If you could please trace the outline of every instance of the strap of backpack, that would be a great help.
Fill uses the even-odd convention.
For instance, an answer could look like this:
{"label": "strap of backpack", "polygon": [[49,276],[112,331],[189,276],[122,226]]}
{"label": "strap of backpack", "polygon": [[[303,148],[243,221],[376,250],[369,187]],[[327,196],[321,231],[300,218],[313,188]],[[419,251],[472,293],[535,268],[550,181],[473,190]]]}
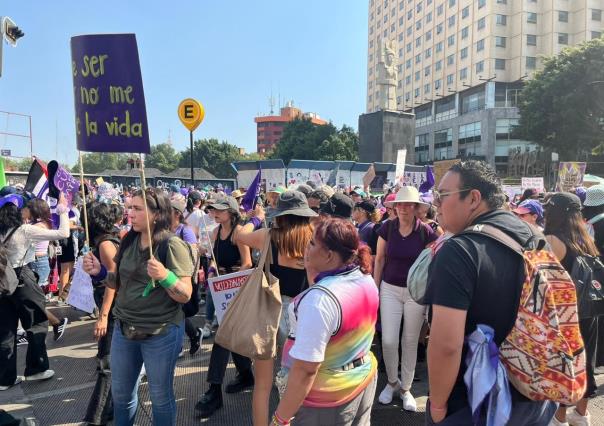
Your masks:
{"label": "strap of backpack", "polygon": [[524,247],[519,243],[507,234],[499,229],[491,225],[485,224],[476,224],[465,229],[460,235],[469,234],[486,236],[495,240],[503,244],[521,256],[523,256]]}
{"label": "strap of backpack", "polygon": [[4,244],[6,244],[13,235],[17,230],[20,227],[14,227],[7,235],[2,242]]}
{"label": "strap of backpack", "polygon": [[592,225],[593,225],[603,219],[604,219],[604,213],[600,213],[589,220],[587,222]]}

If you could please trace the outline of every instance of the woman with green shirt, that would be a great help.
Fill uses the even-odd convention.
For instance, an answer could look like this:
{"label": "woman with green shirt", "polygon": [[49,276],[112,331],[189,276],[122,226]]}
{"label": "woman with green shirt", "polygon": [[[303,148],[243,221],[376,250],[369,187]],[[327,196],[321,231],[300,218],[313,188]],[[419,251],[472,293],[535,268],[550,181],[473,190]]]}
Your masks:
{"label": "woman with green shirt", "polygon": [[[116,319],[112,342],[111,360],[112,372],[112,388],[114,407],[114,421],[117,426],[133,425],[138,403],[137,394],[140,368],[145,365],[152,405],[153,423],[157,425],[174,425],[176,421],[176,406],[173,388],[173,381],[176,362],[182,343],[184,328],[184,316],[181,306],[189,300],[192,291],[191,278],[193,267],[188,248],[182,240],[170,232],[172,207],[167,195],[148,188],[145,192],[147,212],[144,207],[143,192],[139,191],[132,196],[130,213],[132,228],[124,238],[116,257],[117,273],[108,272],[90,252],[84,257],[84,270],[97,281],[104,280],[107,286],[117,290],[113,313]],[[149,247],[152,242],[154,256],[150,258]],[[149,240],[146,226],[150,227],[152,241]],[[158,253],[165,253],[165,259],[159,259]]]}

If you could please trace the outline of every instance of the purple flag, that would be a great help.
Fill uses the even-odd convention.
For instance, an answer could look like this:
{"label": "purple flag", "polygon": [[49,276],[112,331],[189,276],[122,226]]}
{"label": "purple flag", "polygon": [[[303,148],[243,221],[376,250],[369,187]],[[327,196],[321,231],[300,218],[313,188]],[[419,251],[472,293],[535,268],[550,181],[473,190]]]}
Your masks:
{"label": "purple flag", "polygon": [[255,208],[256,201],[259,194],[260,189],[261,177],[261,169],[259,169],[258,173],[248,188],[242,200],[241,205],[245,212],[252,210]]}
{"label": "purple flag", "polygon": [[82,151],[107,152],[150,153],[150,146],[144,94],[136,39],[135,34],[104,34],[102,35],[84,35],[71,38],[71,52],[76,126],[77,148]]}
{"label": "purple flag", "polygon": [[63,193],[70,207],[74,196],[80,189],[80,182],[75,178],[66,170],[57,163],[54,159],[53,161],[49,162],[47,168],[48,172],[49,190],[49,195],[54,198],[59,198],[59,193]]}
{"label": "purple flag", "polygon": [[426,181],[422,183],[419,189],[420,194],[421,193],[426,193],[434,186],[435,182],[435,180],[431,166],[425,166],[427,167],[426,174]]}

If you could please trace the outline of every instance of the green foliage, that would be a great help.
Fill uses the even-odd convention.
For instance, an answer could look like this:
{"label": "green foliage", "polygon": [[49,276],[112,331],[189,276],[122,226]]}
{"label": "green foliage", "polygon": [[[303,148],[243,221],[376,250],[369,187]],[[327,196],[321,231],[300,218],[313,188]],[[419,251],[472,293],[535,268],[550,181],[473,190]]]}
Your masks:
{"label": "green foliage", "polygon": [[28,172],[32,164],[33,160],[30,158],[23,158],[19,160],[14,160],[6,158],[4,160],[4,165],[5,171],[17,171]]}
{"label": "green foliage", "polygon": [[[221,142],[213,138],[194,141],[193,153],[194,167],[200,167],[220,178],[232,178],[236,176],[235,170],[231,167],[231,162],[245,158],[239,152],[239,148],[225,141]],[[191,155],[190,148],[182,152],[179,163],[179,167],[189,167]]]}
{"label": "green foliage", "polygon": [[528,81],[522,92],[519,106],[521,117],[519,130],[525,139],[533,140],[545,148],[558,152],[563,160],[576,160],[588,154],[603,151],[604,144],[604,39],[600,38],[572,48],[564,49],[560,55],[545,59],[543,70],[537,72],[532,80]]}
{"label": "green foliage", "polygon": [[[83,167],[85,173],[99,173],[108,170],[125,170],[127,163],[126,163],[130,156],[128,154],[112,153],[88,153],[82,155]],[[79,164],[77,163],[70,169],[74,173],[79,173]]]}
{"label": "green foliage", "polygon": [[158,168],[165,173],[169,173],[176,169],[178,166],[181,154],[175,151],[173,147],[166,143],[151,146],[151,152],[145,158],[145,166]]}
{"label": "green foliage", "polygon": [[351,127],[343,126],[340,131],[332,124],[315,126],[309,119],[301,118],[289,122],[284,128],[282,137],[274,151],[270,154],[270,158],[282,159],[287,164],[291,159],[312,160],[348,160],[355,161],[358,157],[358,137]]}

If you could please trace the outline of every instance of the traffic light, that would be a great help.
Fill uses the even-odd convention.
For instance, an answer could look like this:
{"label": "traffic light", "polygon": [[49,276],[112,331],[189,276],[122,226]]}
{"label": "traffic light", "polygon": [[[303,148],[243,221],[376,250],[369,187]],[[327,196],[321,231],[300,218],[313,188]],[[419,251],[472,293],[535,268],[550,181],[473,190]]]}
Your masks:
{"label": "traffic light", "polygon": [[0,33],[2,33],[6,41],[13,46],[16,46],[18,39],[24,36],[24,32],[8,17],[3,17],[0,23]]}

